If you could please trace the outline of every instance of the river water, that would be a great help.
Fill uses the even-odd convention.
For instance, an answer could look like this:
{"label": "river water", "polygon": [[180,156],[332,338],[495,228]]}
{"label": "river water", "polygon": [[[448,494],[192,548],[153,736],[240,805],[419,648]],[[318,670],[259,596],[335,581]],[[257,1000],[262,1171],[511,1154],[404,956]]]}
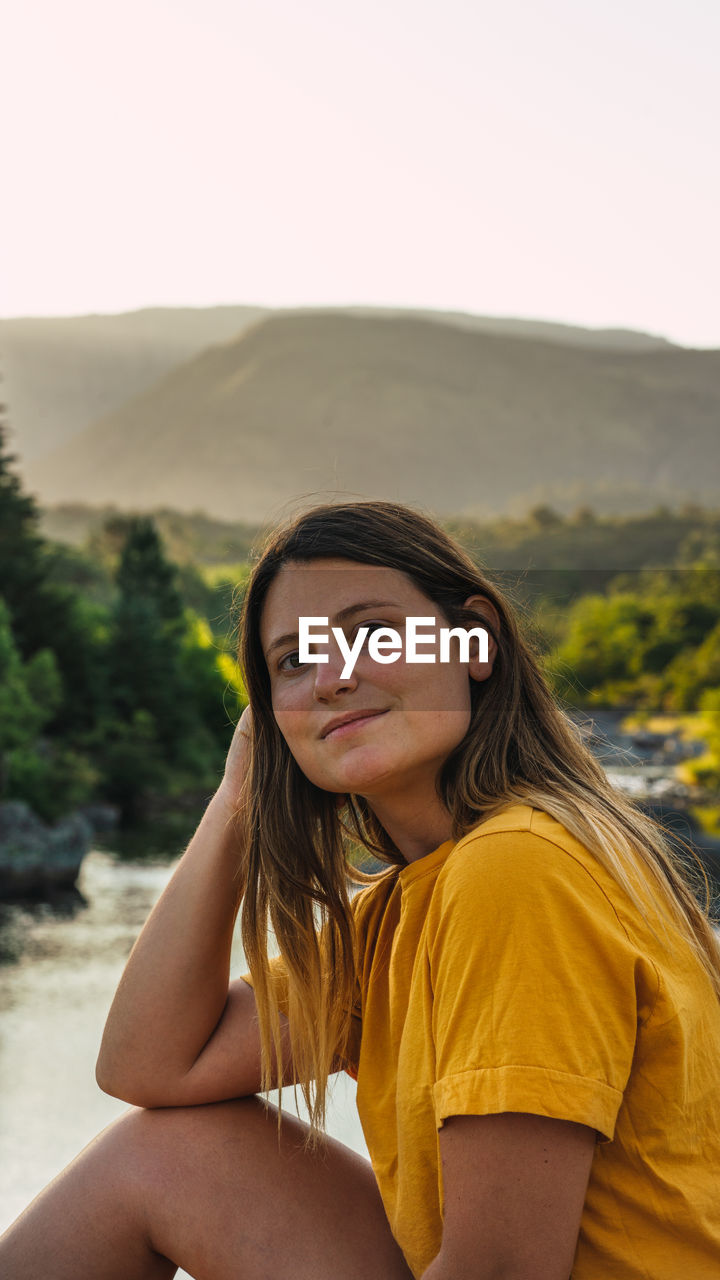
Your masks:
{"label": "river water", "polygon": [[[106,1014],[132,944],[152,906],[166,884],[174,865],[119,861],[108,853],[94,852],[85,857],[77,893],[54,905],[0,907],[0,1196],[0,1232],[95,1134],[126,1109],[125,1104],[102,1093],[94,1080],[94,1066]],[[327,1126],[335,1137],[367,1155],[354,1101],[354,1082],[343,1073],[335,1078]],[[233,953],[232,976],[237,976],[247,969],[239,941]],[[284,1104],[292,1111],[292,1090],[284,1094]]]}

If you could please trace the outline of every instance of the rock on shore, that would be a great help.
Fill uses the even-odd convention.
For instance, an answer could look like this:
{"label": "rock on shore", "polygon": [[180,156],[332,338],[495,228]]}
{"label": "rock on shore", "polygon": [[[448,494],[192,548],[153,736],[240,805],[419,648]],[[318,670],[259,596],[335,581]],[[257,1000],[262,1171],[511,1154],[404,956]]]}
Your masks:
{"label": "rock on shore", "polygon": [[77,879],[82,861],[92,842],[94,825],[80,813],[72,814],[52,826],[45,825],[23,801],[8,801],[0,804],[0,898],[40,897],[53,890],[71,888]]}

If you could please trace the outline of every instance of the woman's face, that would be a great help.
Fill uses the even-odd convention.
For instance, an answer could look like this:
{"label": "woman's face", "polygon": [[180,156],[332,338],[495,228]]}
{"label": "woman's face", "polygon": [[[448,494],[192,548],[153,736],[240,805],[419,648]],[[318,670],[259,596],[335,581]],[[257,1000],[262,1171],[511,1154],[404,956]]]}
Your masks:
{"label": "woman's face", "polygon": [[[478,650],[471,645],[471,662],[461,663],[456,642],[451,643],[451,661],[439,662],[439,629],[450,625],[437,606],[400,571],[336,558],[283,565],[271,583],[261,617],[261,641],[270,676],[273,711],[278,725],[299,768],[316,786],[334,793],[356,793],[370,801],[433,786],[440,767],[466,734],[471,714],[470,679],[483,680],[491,673],[495,647],[490,637],[488,663],[472,657]],[[393,628],[404,643],[399,657],[393,663],[379,664],[368,651],[369,632],[351,675],[343,676],[346,659],[331,628],[341,628],[348,645],[353,645],[360,626]],[[328,625],[312,629],[328,634],[328,643],[313,643],[311,651],[328,656],[327,663],[299,663],[298,649],[299,618],[328,618]],[[409,615],[435,621],[422,627],[423,634],[434,630],[438,641],[417,651],[435,657],[433,664],[406,661],[405,630]],[[480,595],[465,602],[478,607],[478,625],[483,626],[482,613],[498,621],[492,606]],[[343,717],[355,717],[345,724],[332,727]]]}

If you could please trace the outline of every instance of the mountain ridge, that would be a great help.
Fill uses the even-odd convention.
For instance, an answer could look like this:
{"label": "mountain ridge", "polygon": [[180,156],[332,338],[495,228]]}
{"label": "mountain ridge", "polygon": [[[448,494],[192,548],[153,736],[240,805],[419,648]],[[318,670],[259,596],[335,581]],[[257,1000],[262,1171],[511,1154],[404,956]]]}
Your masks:
{"label": "mountain ridge", "polygon": [[720,410],[720,352],[699,352],[666,344],[637,349],[583,346],[482,331],[419,317],[372,316],[316,310],[270,314],[247,325],[240,337],[208,347],[51,453],[27,465],[27,478],[44,503],[81,500],[148,508],[164,505],[230,519],[260,520],[279,515],[302,494],[321,497],[343,492],[412,502],[440,512],[488,515],[552,500],[561,510],[585,502],[604,510],[636,509],[663,501],[716,502],[719,482],[716,436]]}
{"label": "mountain ridge", "polygon": [[273,315],[345,314],[376,318],[418,317],[472,330],[506,333],[526,337],[545,337],[564,344],[649,349],[670,345],[665,339],[638,331],[591,329],[552,322],[402,308],[349,307],[272,309],[259,306],[226,305],[206,308],[148,307],[129,312],[61,317],[11,317],[0,320],[0,366],[4,379],[4,396],[10,407],[18,452],[27,462],[52,449],[148,388],[163,375],[207,347],[239,336],[250,324]]}

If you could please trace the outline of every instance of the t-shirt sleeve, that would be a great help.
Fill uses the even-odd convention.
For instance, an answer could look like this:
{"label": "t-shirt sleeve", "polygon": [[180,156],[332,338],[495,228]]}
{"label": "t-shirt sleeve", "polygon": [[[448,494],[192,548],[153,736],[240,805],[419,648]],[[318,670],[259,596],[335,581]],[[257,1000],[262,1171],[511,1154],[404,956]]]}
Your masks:
{"label": "t-shirt sleeve", "polygon": [[454,850],[433,898],[428,939],[436,1065],[433,1097],[438,1128],[449,1115],[524,1112],[583,1123],[611,1140],[635,1050],[638,1016],[635,974],[638,957],[608,897],[586,867],[565,850],[533,832],[497,832],[471,840]]}

